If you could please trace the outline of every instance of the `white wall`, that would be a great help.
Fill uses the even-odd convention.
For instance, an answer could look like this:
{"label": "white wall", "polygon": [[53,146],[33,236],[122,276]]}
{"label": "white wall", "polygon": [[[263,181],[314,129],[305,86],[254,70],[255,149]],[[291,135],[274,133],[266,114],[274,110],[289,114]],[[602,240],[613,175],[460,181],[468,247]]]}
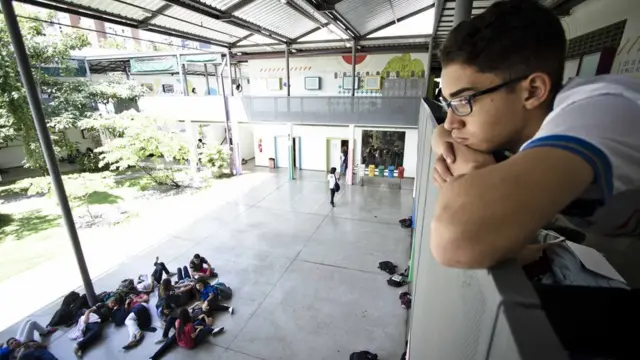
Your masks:
{"label": "white wall", "polygon": [[251,159],[255,157],[255,144],[254,133],[253,129],[254,125],[248,124],[239,124],[239,129],[240,133],[238,137],[238,141],[240,142],[240,150],[242,158],[247,160]]}
{"label": "white wall", "polygon": [[[4,169],[16,167],[22,167],[25,159],[25,154],[22,142],[15,141],[9,144],[7,148],[0,149],[0,169]],[[96,146],[88,139],[83,139],[80,130],[76,129],[70,129],[65,131],[66,134],[69,140],[76,142],[78,147],[83,152],[87,151],[86,150],[88,146],[95,150]]]}
{"label": "white wall", "polygon": [[[303,57],[294,57],[290,58],[291,95],[300,96],[334,96],[339,95],[339,87],[342,83],[342,78],[335,79],[334,74],[350,73],[352,68],[345,58],[350,60],[351,56]],[[248,61],[251,84],[251,93],[245,91],[245,95],[262,96],[271,96],[286,95],[286,89],[284,85],[280,91],[268,90],[266,84],[268,78],[281,78],[283,84],[286,79],[285,63],[284,59],[269,59],[267,60],[252,60]],[[359,55],[360,59],[364,58],[361,63],[356,66],[356,72],[364,73],[369,72],[373,76],[377,71],[381,72],[388,66],[389,70],[401,71],[402,68],[423,69],[427,62],[427,53],[412,53],[400,58],[400,54],[389,54]],[[304,77],[321,77],[321,90],[304,90]],[[368,96],[376,95],[373,93]]]}
{"label": "white wall", "polygon": [[359,166],[361,161],[362,139],[362,134],[363,130],[372,130],[395,131],[403,131],[406,133],[405,137],[405,141],[403,165],[405,169],[405,177],[415,178],[417,169],[418,149],[418,129],[394,128],[379,128],[357,127],[355,129],[355,140],[356,138],[354,159],[355,165]]}
{"label": "white wall", "polygon": [[[640,76],[640,41],[638,38],[640,35],[640,1],[636,0],[588,0],[574,8],[571,15],[563,19],[563,23],[568,40],[578,36],[622,20],[627,19],[625,30],[618,53],[612,69],[612,73],[618,73],[637,77]],[[631,69],[631,64],[635,60],[635,68],[630,72],[625,72],[626,69]],[[621,66],[627,62],[628,66]],[[630,47],[635,41],[635,46]]]}
{"label": "white wall", "polygon": [[348,126],[313,126],[293,125],[293,136],[300,137],[301,145],[301,168],[304,170],[310,170],[327,171],[327,138],[336,138],[348,140],[350,136]]}
{"label": "white wall", "polygon": [[[253,127],[254,144],[255,164],[257,166],[269,166],[268,158],[275,158],[274,137],[277,136],[285,136],[289,133],[286,125],[256,124]],[[259,151],[258,146],[260,138],[262,141],[262,152]]]}

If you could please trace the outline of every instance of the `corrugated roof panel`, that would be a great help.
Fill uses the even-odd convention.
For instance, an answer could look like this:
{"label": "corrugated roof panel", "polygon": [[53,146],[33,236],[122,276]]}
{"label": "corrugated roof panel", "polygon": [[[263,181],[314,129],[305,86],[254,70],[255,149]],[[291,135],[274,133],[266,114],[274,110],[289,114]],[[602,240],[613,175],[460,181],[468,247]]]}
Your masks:
{"label": "corrugated roof panel", "polygon": [[433,0],[369,0],[365,2],[358,0],[344,0],[336,5],[336,9],[356,30],[362,34],[394,21],[394,14],[396,19],[397,18],[426,7],[433,3]]}
{"label": "corrugated roof panel", "polygon": [[256,0],[249,5],[237,11],[234,15],[243,19],[290,38],[294,38],[310,30],[317,26],[315,24],[292,9],[288,6],[276,0]]}
{"label": "corrugated roof panel", "polygon": [[198,0],[198,2],[215,7],[216,8],[224,11],[225,10],[231,6],[239,2],[241,0]]}
{"label": "corrugated roof panel", "polygon": [[246,45],[265,44],[272,44],[277,43],[273,40],[259,35],[252,35],[252,36],[247,39],[246,39],[236,45]]}
{"label": "corrugated roof panel", "polygon": [[[151,11],[145,11],[135,7],[127,5],[123,3],[113,1],[97,0],[67,0],[68,2],[99,10],[105,11],[113,14],[138,20],[141,20],[153,14]],[[154,10],[163,5],[165,1],[157,0],[135,0],[135,5],[149,9]]]}
{"label": "corrugated roof panel", "polygon": [[[248,32],[225,23],[201,15],[185,9],[174,6],[167,10],[165,14],[172,17],[163,16],[159,16],[150,23],[150,24],[167,27],[184,31],[216,40],[222,41],[226,43],[231,43],[236,41],[240,38],[250,34]],[[184,22],[185,21],[196,24],[199,24],[203,26],[192,25]],[[176,20],[178,18],[184,21]]]}
{"label": "corrugated roof panel", "polygon": [[435,9],[432,8],[426,11],[399,22],[398,23],[367,36],[367,38],[386,37],[400,36],[417,35],[430,34],[433,30],[433,26],[435,18]]}
{"label": "corrugated roof panel", "polygon": [[341,32],[333,25],[329,25],[328,27],[320,29],[298,40],[298,42],[315,41],[323,41],[338,40],[347,39],[345,35]]}
{"label": "corrugated roof panel", "polygon": [[294,2],[308,13],[310,14],[321,23],[326,23],[326,20],[312,7],[305,1],[303,0],[289,0]]}

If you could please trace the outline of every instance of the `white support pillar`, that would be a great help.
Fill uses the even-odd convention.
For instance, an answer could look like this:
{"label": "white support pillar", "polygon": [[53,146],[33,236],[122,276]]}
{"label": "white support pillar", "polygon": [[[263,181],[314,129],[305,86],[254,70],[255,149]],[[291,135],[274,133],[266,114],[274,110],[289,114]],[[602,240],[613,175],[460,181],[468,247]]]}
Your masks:
{"label": "white support pillar", "polygon": [[355,156],[355,145],[356,147],[355,138],[355,125],[349,125],[349,137],[347,162],[347,168],[346,181],[348,185],[353,185],[354,160]]}
{"label": "white support pillar", "polygon": [[189,154],[190,172],[193,177],[197,173],[198,159],[197,139],[196,136],[197,132],[194,131],[193,124],[190,120],[185,120],[185,128],[189,146]]}
{"label": "white support pillar", "polygon": [[289,180],[294,180],[294,166],[295,168],[294,159],[294,151],[295,151],[293,147],[293,124],[291,123],[287,123],[287,130],[288,136],[287,134],[288,146],[288,150],[289,176]]}

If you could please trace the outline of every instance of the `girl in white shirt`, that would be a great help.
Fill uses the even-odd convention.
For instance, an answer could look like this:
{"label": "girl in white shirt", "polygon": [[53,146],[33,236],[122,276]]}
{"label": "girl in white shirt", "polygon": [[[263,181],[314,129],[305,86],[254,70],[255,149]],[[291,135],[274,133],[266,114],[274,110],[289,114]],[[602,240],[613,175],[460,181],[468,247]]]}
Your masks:
{"label": "girl in white shirt", "polygon": [[334,199],[336,191],[335,190],[335,186],[337,182],[336,175],[336,169],[337,168],[333,167],[330,169],[330,173],[328,176],[329,187],[331,195],[330,205],[331,203],[332,207],[335,207]]}

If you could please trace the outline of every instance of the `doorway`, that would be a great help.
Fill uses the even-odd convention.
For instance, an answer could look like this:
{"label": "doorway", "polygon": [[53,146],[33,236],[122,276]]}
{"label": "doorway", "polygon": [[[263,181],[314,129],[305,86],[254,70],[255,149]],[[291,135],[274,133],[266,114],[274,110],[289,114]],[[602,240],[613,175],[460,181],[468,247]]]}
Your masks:
{"label": "doorway", "polygon": [[343,139],[327,138],[327,172],[334,166],[340,172],[342,161],[342,149],[348,149],[348,145],[349,141],[347,139]]}
{"label": "doorway", "polygon": [[283,168],[289,168],[289,150],[288,141],[286,136],[275,136],[275,145],[276,153],[275,155],[276,167]]}
{"label": "doorway", "polygon": [[299,168],[298,163],[297,156],[298,158],[297,149],[298,149],[297,145],[297,141],[296,137],[293,137],[293,150],[294,148],[293,155],[293,160],[294,168]]}

